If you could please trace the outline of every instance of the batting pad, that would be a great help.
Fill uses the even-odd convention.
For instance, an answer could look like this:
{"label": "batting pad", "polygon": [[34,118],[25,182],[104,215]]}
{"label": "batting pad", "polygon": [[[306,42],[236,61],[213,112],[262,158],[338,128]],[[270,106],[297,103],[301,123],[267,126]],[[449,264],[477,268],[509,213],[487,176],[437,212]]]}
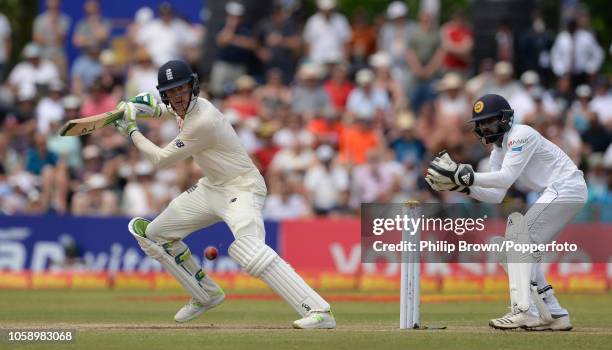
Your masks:
{"label": "batting pad", "polygon": [[[187,246],[182,241],[168,243],[162,247],[155,242],[147,238],[134,234],[133,235],[145,253],[152,258],[160,262],[167,272],[173,275],[186,291],[190,293],[192,297],[203,304],[209,303],[212,294],[221,290],[216,283],[206,276],[196,263]],[[181,251],[181,253],[174,255],[170,255],[177,251]]]}
{"label": "batting pad", "polygon": [[[533,261],[533,255],[529,252],[523,253],[519,251],[518,252],[513,249],[507,249],[507,255],[508,261],[507,265],[509,281],[511,306],[523,311],[528,311],[530,304],[530,295],[531,291],[530,286]],[[526,220],[524,216],[516,212],[508,216],[505,237],[507,241],[512,241],[516,244],[527,244],[530,242]]]}
{"label": "batting pad", "polygon": [[230,256],[238,262],[250,275],[260,278],[270,286],[274,291],[285,299],[300,315],[304,316],[310,311],[329,311],[330,305],[301,278],[288,263],[283,260],[274,250],[267,246],[263,240],[253,236],[243,236],[236,239],[230,246],[228,251]]}

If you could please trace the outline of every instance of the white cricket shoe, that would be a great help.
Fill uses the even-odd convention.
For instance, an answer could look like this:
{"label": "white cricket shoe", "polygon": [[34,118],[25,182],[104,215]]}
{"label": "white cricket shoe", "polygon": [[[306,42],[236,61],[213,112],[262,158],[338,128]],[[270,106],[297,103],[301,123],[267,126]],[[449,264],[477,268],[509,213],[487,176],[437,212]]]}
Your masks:
{"label": "white cricket shoe", "polygon": [[304,317],[300,319],[293,322],[293,327],[297,329],[334,329],[336,326],[336,322],[331,311],[309,311]]}
{"label": "white cricket shoe", "polygon": [[194,319],[199,316],[206,311],[213,308],[217,306],[223,302],[225,298],[225,294],[221,291],[218,295],[213,296],[211,300],[208,303],[204,304],[192,298],[191,297],[190,301],[177,312],[174,317],[175,321],[180,323],[187,322]]}
{"label": "white cricket shoe", "polygon": [[527,312],[511,312],[499,318],[490,320],[489,326],[496,329],[507,330],[521,328],[529,328],[541,325],[542,320],[538,317],[534,316]]}
{"label": "white cricket shoe", "polygon": [[546,322],[542,320],[541,324],[529,327],[525,327],[526,330],[533,331],[570,331],[573,327],[571,324],[569,314],[562,315],[552,315],[554,321]]}

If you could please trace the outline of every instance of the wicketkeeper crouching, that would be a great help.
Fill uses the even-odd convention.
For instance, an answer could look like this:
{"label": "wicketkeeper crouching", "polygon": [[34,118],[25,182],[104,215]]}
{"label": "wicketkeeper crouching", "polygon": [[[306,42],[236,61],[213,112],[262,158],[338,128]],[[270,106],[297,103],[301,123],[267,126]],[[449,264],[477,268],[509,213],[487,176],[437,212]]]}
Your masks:
{"label": "wicketkeeper crouching", "polygon": [[[496,237],[495,241],[511,240],[519,244],[543,244],[552,242],[565,225],[569,223],[582,208],[587,198],[587,187],[582,173],[563,151],[532,128],[525,125],[513,125],[513,111],[507,101],[500,95],[488,94],[480,98],[474,103],[472,121],[475,125],[475,132],[483,144],[493,144],[490,160],[491,172],[475,172],[469,164],[459,164],[454,162],[448,153],[442,151],[430,164],[426,180],[435,191],[460,191],[482,202],[500,203],[511,185],[518,182],[528,189],[541,194],[524,216],[515,212],[508,217],[505,237]],[[503,317],[490,320],[489,325],[494,328],[505,329],[525,328],[531,330],[572,330],[568,311],[561,307],[545,277],[540,264],[541,254],[507,252],[499,259],[509,276],[511,311]]]}
{"label": "wicketkeeper crouching", "polygon": [[[223,220],[230,228],[235,238],[229,249],[229,255],[239,263],[250,275],[260,278],[294,308],[303,317],[292,324],[296,328],[335,328],[336,324],[328,303],[307,284],[275,251],[265,244],[265,232],[262,212],[267,189],[263,178],[247,154],[229,121],[206,99],[199,97],[198,77],[185,62],[174,60],[161,65],[158,72],[158,89],[165,107],[157,103],[151,94],[140,94],[120,107],[125,108],[124,118],[116,122],[115,126],[120,132],[129,137],[146,158],[158,167],[168,167],[188,157],[192,157],[205,174],[195,185],[177,197],[151,222],[142,218],[133,218],[128,227],[146,254],[160,262],[168,272],[172,274],[191,295],[191,300],[175,314],[176,322],[186,322],[223,302],[225,295],[221,288],[202,271],[183,240],[190,233]],[[160,117],[164,114],[180,118],[182,125],[180,132],[175,139],[163,148],[158,147],[139,132],[136,117]]]}

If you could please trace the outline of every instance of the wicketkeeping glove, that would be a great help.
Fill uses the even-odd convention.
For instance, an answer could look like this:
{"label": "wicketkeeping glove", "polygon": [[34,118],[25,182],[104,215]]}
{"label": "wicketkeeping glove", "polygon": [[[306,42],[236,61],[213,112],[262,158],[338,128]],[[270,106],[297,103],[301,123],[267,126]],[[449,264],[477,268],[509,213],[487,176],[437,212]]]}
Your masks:
{"label": "wicketkeeping glove", "polygon": [[458,164],[452,160],[446,151],[442,151],[431,162],[427,172],[433,182],[441,184],[454,183],[455,185],[469,187],[474,183],[474,172],[470,164]]}

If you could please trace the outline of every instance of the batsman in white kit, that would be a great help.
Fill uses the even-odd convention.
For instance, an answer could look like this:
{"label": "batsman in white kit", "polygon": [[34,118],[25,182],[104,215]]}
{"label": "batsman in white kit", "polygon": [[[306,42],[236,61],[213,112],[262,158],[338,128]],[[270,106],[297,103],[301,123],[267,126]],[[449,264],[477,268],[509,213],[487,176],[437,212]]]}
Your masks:
{"label": "batsman in white kit", "polygon": [[[490,172],[475,172],[469,164],[459,164],[453,161],[448,153],[442,151],[430,164],[426,180],[433,189],[439,191],[460,191],[480,201],[500,204],[508,189],[516,182],[530,190],[538,192],[540,196],[524,215],[513,213],[508,217],[505,236],[493,238],[499,243],[503,240],[511,240],[519,244],[546,244],[554,240],[566,224],[571,222],[587,200],[587,188],[583,174],[562,150],[529,126],[513,124],[513,111],[507,101],[500,95],[489,94],[480,98],[474,103],[472,121],[475,125],[474,130],[482,143],[494,145],[490,157]],[[546,279],[540,264],[542,253],[519,253],[510,251],[501,253],[500,261],[508,274],[509,282],[511,309],[509,313],[500,318],[490,320],[489,326],[499,329],[514,329],[567,331],[572,329],[568,311],[561,307]]]}
{"label": "batsman in white kit", "polygon": [[[265,232],[262,212],[267,189],[263,178],[245,151],[229,121],[206,99],[199,97],[198,77],[184,61],[172,60],[161,66],[158,73],[158,89],[164,105],[157,104],[151,94],[140,94],[119,107],[125,109],[124,118],[116,122],[115,126],[120,132],[129,137],[146,158],[158,167],[168,167],[190,156],[205,174],[197,183],[172,201],[165,210],[151,222],[143,218],[133,218],[129,224],[129,229],[145,253],[160,262],[166,270],[174,276],[191,296],[191,300],[175,314],[176,322],[189,321],[223,302],[225,296],[223,290],[199,267],[183,239],[190,233],[223,220],[230,227],[235,239],[229,248],[229,255],[234,259],[251,275],[261,279],[295,309],[302,317],[293,323],[293,327],[307,329],[324,329],[335,328],[336,324],[328,303],[301,278],[275,251],[265,244]],[[138,129],[135,117],[158,117],[163,116],[177,116],[182,123],[179,135],[165,147],[160,148],[147,139]]]}

